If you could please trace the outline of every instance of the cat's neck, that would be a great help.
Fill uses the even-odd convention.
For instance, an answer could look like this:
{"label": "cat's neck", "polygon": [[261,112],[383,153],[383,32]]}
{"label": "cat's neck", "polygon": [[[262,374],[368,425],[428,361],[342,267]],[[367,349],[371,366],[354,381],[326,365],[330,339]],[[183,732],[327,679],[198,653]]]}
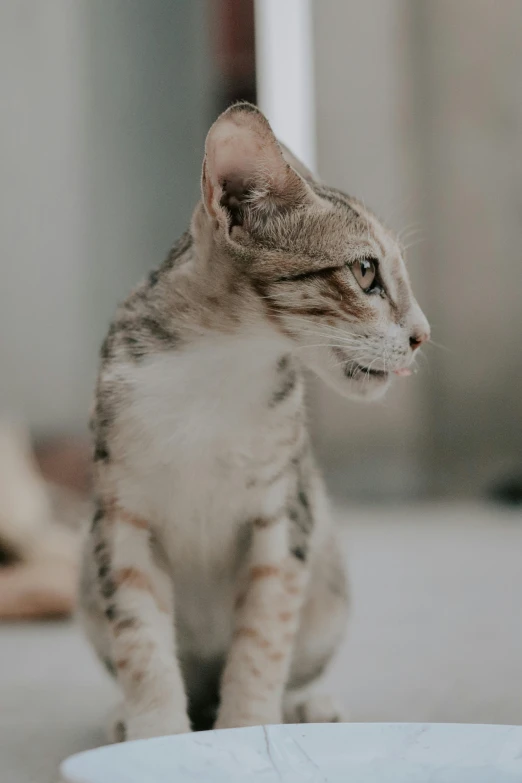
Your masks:
{"label": "cat's neck", "polygon": [[282,366],[292,361],[288,356],[287,346],[283,341],[274,338],[269,332],[265,334],[251,330],[228,335],[216,334],[207,336],[196,341],[187,349],[186,360],[186,368],[192,384],[215,394],[224,405],[229,401],[237,400],[233,404],[238,405],[240,401],[248,406],[269,400]]}
{"label": "cat's neck", "polygon": [[[282,351],[280,343],[246,335],[216,335],[213,339],[208,337],[196,340],[182,350],[153,356],[134,372],[133,383],[138,390],[136,405],[144,405],[143,410],[138,413],[140,420],[147,419],[160,439],[169,427],[174,427],[180,442],[229,441],[232,432],[238,436],[256,429],[269,419],[290,415],[302,404],[303,389],[300,369],[289,356]],[[150,417],[150,410],[154,410],[153,422]]]}
{"label": "cat's neck", "polygon": [[[289,357],[293,344],[267,315],[265,303],[255,292],[241,268],[222,258],[223,249],[214,243],[208,220],[199,207],[195,212],[192,223],[192,241],[186,250],[182,261],[168,271],[169,285],[156,294],[162,298],[159,310],[170,313],[173,332],[180,335],[179,347],[171,357],[157,358],[167,385],[172,374],[172,387],[184,396],[206,395],[212,399],[213,408],[231,406],[252,408],[269,400],[286,372],[299,372],[297,362]],[[154,290],[149,304],[155,309]]]}

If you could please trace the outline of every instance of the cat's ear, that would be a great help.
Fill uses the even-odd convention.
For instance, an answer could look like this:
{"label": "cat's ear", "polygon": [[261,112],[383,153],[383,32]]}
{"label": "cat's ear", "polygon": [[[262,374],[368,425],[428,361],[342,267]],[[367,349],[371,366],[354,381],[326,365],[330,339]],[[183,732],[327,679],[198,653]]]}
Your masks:
{"label": "cat's ear", "polygon": [[303,178],[288,164],[267,120],[257,108],[247,103],[240,103],[231,107],[221,115],[212,126],[206,138],[202,177],[202,197],[207,213],[229,228],[242,225],[251,210],[271,214],[280,209],[286,210],[294,208],[313,197],[311,190]]}
{"label": "cat's ear", "polygon": [[280,147],[282,151],[285,160],[302,178],[309,182],[317,181],[311,171],[291,152],[289,148],[280,141],[278,141]]}

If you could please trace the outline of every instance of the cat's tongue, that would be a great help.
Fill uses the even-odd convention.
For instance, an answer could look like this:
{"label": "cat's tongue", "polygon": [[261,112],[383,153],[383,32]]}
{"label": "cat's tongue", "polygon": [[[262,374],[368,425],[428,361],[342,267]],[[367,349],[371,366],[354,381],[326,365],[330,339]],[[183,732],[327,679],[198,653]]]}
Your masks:
{"label": "cat's tongue", "polygon": [[402,368],[404,369],[394,370],[393,372],[398,375],[401,376],[408,376],[412,374],[411,370],[407,368]]}

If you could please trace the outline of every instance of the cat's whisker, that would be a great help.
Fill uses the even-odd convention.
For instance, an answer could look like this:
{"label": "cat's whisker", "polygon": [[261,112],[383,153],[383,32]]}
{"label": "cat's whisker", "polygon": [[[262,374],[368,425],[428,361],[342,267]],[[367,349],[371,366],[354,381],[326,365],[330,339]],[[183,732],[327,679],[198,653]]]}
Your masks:
{"label": "cat's whisker", "polygon": [[[402,210],[404,212],[409,209],[412,204],[417,197],[413,194],[412,195],[402,198],[395,206],[387,216],[384,220],[384,222],[387,226],[391,226],[392,220],[398,219]],[[410,224],[406,228],[401,230],[401,231],[408,230],[408,227],[415,224]],[[397,235],[400,235],[401,232],[399,231]]]}
{"label": "cat's whisker", "polygon": [[426,366],[429,366],[429,362],[428,358],[424,353],[417,351],[417,353],[415,357],[415,359],[412,366],[416,367],[417,363],[421,360],[425,363]]}
{"label": "cat's whisker", "polygon": [[[371,226],[369,218],[365,218],[366,222],[367,237],[366,238],[369,245],[371,244],[370,238],[371,234]],[[368,210],[365,201],[362,199],[360,199],[366,213]]]}
{"label": "cat's whisker", "polygon": [[368,384],[370,381],[370,374],[372,367],[372,366],[379,357],[377,357],[367,366],[365,376],[366,374],[366,380]]}
{"label": "cat's whisker", "polygon": [[[327,331],[344,336],[348,335],[349,336],[353,335],[354,336],[361,337],[361,335],[356,332],[348,332],[347,330],[329,325],[320,324],[321,331]],[[308,319],[303,317],[296,316],[292,316],[292,322],[296,322],[301,323],[307,327],[318,326],[317,322],[312,322]]]}
{"label": "cat's whisker", "polygon": [[407,244],[402,246],[403,253],[405,253],[411,249],[418,246],[426,240],[423,236],[412,241]]}
{"label": "cat's whisker", "polygon": [[383,368],[386,373],[386,362],[388,351],[386,344],[384,347],[383,354]]}
{"label": "cat's whisker", "polygon": [[[311,325],[319,325],[318,321],[314,320],[310,317],[299,316],[292,313],[285,314],[284,310],[282,311],[280,307],[274,308],[272,309],[279,314],[291,319],[292,323],[302,323],[308,327]],[[295,304],[291,298],[284,295],[279,296],[275,294],[276,295],[264,296],[259,297],[267,301],[278,299],[282,302],[292,306]],[[360,337],[359,333],[351,333],[342,328],[321,324],[321,328],[324,330],[334,331],[344,336],[347,334],[353,334]]]}
{"label": "cat's whisker", "polygon": [[336,348],[341,349],[347,347],[343,345],[337,345],[330,343],[318,343],[316,344],[307,344],[298,346],[292,350],[295,352],[301,350],[319,347]]}
{"label": "cat's whisker", "polygon": [[298,325],[301,330],[301,334],[312,334],[331,335],[333,338],[337,338],[341,340],[349,339],[355,339],[360,341],[360,336],[354,333],[344,332],[340,330],[329,329],[328,327],[316,329],[313,329],[312,326],[304,324]]}
{"label": "cat's whisker", "polygon": [[417,362],[421,360],[421,358],[424,363],[422,370],[427,372],[431,376],[431,368],[428,357],[422,352],[417,352],[413,365],[415,368],[415,373],[421,367],[417,368]]}
{"label": "cat's whisker", "polygon": [[327,332],[344,340],[351,337],[361,340],[363,336],[355,332],[350,332],[336,327],[326,326],[308,318],[292,315],[287,317],[291,320],[292,324],[302,324],[304,328],[303,331],[311,331],[312,326],[319,326],[323,332]]}
{"label": "cat's whisker", "polygon": [[402,244],[409,238],[417,234],[424,233],[426,231],[425,227],[419,226],[412,226],[398,233],[398,241]]}
{"label": "cat's whisker", "polygon": [[356,354],[358,355],[348,357],[344,360],[334,364],[333,366],[338,367],[344,365],[349,362],[356,364],[360,366],[365,366],[363,364],[366,360],[365,356],[360,355],[362,354]]}
{"label": "cat's whisker", "polygon": [[431,345],[432,346],[447,352],[451,354],[455,354],[455,351],[448,347],[431,339],[425,345],[426,347]]}
{"label": "cat's whisker", "polygon": [[337,336],[327,335],[321,335],[305,334],[300,337],[309,338],[322,339],[330,343],[336,343],[338,348],[343,348],[352,349],[360,347],[360,341],[340,340]]}
{"label": "cat's whisker", "polygon": [[345,335],[336,333],[310,330],[303,328],[298,332],[301,337],[314,337],[326,339],[335,340],[346,345],[360,345],[362,341],[359,337],[353,337],[349,335]]}

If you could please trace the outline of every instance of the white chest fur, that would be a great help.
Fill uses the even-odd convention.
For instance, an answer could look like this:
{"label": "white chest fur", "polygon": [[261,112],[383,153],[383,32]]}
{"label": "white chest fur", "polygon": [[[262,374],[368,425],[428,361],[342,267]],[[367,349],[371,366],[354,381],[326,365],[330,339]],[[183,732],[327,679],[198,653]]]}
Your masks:
{"label": "white chest fur", "polygon": [[120,421],[125,469],[122,503],[150,519],[158,541],[169,564],[178,602],[178,622],[184,626],[183,641],[191,647],[191,637],[206,649],[219,651],[227,644],[235,594],[235,565],[246,523],[258,516],[273,514],[284,503],[285,482],[277,478],[305,436],[303,408],[303,382],[298,372],[289,394],[272,405],[274,392],[284,380],[278,367],[282,347],[269,342],[256,345],[235,339],[234,343],[200,345],[184,351],[155,356],[128,372],[133,397]]}
{"label": "white chest fur", "polygon": [[126,502],[138,511],[151,517],[163,540],[170,560],[181,568],[196,556],[207,564],[229,556],[239,525],[256,514],[271,513],[273,505],[280,503],[281,490],[277,482],[270,482],[288,460],[289,451],[304,436],[303,391],[300,375],[288,396],[275,407],[270,402],[278,383],[277,363],[282,348],[278,342],[263,341],[253,345],[251,340],[224,338],[221,342],[201,343],[185,351],[154,356],[128,373],[132,389],[132,401],[120,422],[125,434],[125,462],[128,475],[125,488]]}

